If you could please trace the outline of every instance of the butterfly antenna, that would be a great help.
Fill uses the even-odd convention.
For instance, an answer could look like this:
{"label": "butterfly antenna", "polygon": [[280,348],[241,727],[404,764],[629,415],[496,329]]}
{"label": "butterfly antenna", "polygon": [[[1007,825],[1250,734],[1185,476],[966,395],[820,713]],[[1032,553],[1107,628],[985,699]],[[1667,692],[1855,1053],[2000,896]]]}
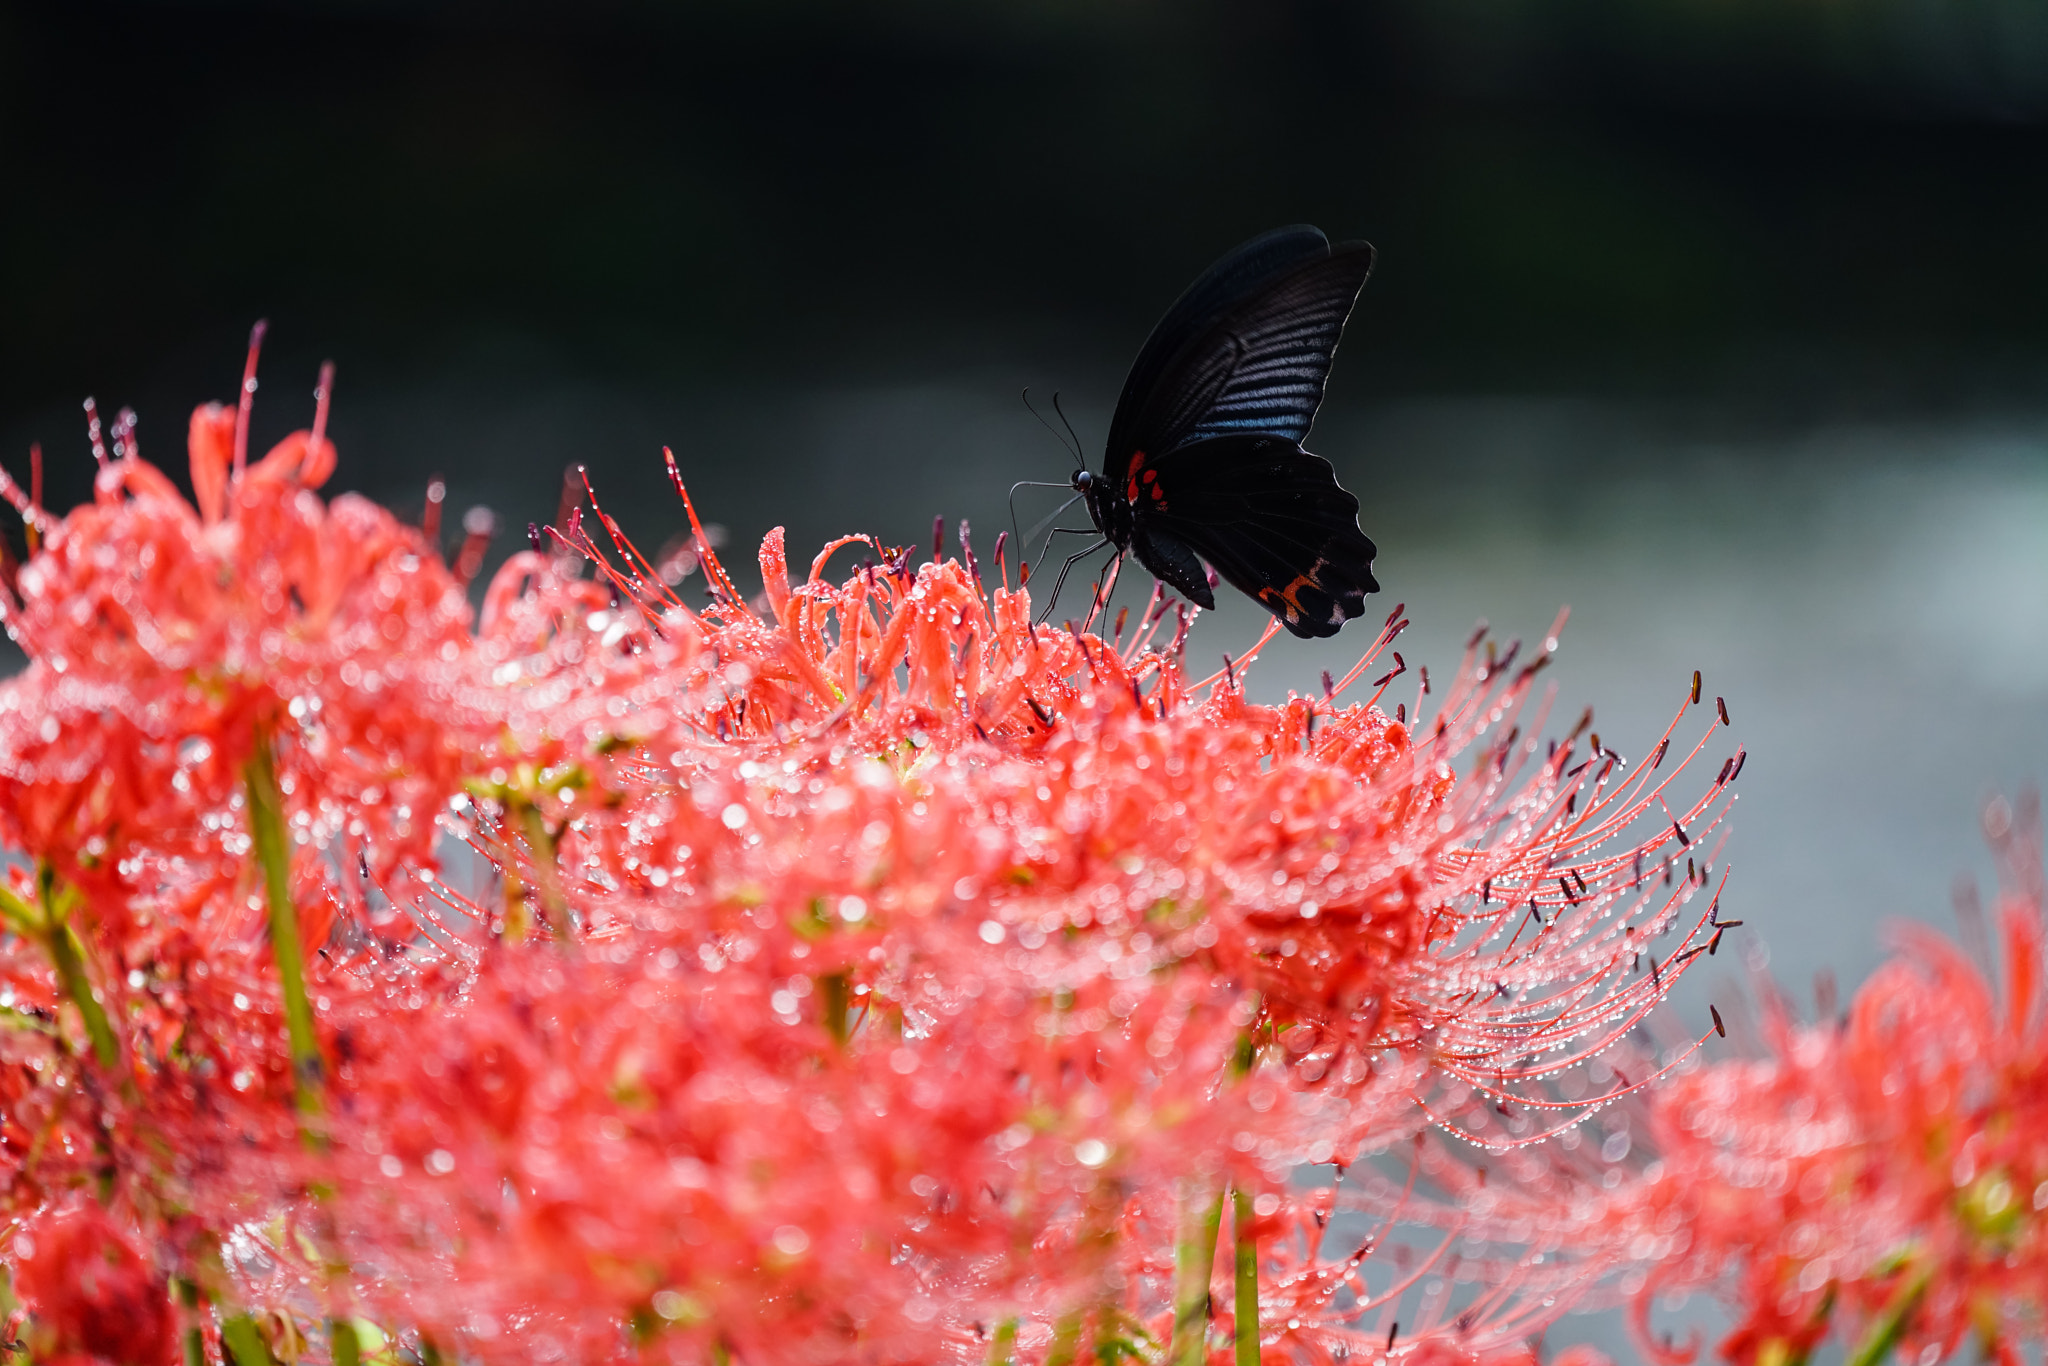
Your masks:
{"label": "butterfly antenna", "polygon": [[1053,405],[1072,440],[1077,461],[1084,467],[1087,463],[1081,442],[1071,423],[1061,406],[1059,390],[1054,392]]}
{"label": "butterfly antenna", "polygon": [[[1085,465],[1085,459],[1082,455],[1077,441],[1070,446],[1068,440],[1031,405],[1029,399],[1029,390],[1028,386],[1023,389],[1020,397],[1027,409],[1038,422],[1048,430],[1073,457],[1077,461]],[[1056,390],[1054,401],[1056,412],[1058,408],[1058,394]]]}

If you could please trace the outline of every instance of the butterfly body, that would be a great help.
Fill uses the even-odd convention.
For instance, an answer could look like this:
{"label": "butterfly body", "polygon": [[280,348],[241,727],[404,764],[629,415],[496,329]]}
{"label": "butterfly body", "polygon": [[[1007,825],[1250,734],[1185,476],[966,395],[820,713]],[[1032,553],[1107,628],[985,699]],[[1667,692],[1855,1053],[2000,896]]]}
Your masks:
{"label": "butterfly body", "polygon": [[1278,230],[1247,242],[1210,267],[1164,316],[1134,363],[1112,422],[1103,471],[1078,470],[1071,481],[1103,539],[1200,607],[1215,606],[1208,568],[1259,602],[1299,637],[1329,636],[1364,610],[1364,596],[1379,587],[1370,570],[1376,547],[1357,527],[1358,500],[1338,485],[1331,465],[1301,447],[1320,402],[1335,346],[1373,258],[1365,243],[1330,244],[1320,231],[1306,226]]}

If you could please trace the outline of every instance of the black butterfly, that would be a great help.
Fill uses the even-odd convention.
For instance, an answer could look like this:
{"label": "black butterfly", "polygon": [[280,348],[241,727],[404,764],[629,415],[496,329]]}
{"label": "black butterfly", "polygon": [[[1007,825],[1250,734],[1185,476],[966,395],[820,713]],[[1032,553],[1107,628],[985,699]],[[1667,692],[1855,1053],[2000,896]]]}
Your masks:
{"label": "black butterfly", "polygon": [[1104,542],[1132,555],[1157,578],[1203,608],[1215,607],[1204,560],[1223,578],[1264,605],[1297,637],[1327,637],[1364,611],[1364,597],[1380,587],[1370,570],[1376,547],[1358,527],[1359,500],[1339,486],[1329,462],[1301,448],[1322,398],[1334,351],[1374,259],[1373,247],[1361,241],[1331,246],[1322,231],[1304,224],[1271,231],[1236,247],[1194,282],[1155,327],[1130,370],[1111,423],[1102,475],[1080,468],[1071,478]]}

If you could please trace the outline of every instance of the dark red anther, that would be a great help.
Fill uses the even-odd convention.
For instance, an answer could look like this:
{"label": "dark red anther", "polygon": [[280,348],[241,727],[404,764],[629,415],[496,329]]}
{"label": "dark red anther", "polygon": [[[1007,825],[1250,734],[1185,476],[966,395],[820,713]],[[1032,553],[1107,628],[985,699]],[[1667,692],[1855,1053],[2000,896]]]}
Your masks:
{"label": "dark red anther", "polygon": [[533,553],[541,553],[544,548],[544,539],[537,523],[529,522],[529,543]]}
{"label": "dark red anther", "polygon": [[1725,726],[1730,725],[1730,718],[1723,698],[1716,696],[1716,703],[1717,712],[1721,723]]}
{"label": "dark red anther", "polygon": [[943,544],[945,525],[943,514],[934,517],[933,530],[933,562],[939,561],[943,554]]}
{"label": "dark red anther", "polygon": [[1738,751],[1735,766],[1729,777],[1730,784],[1738,777],[1746,761],[1746,751]]}
{"label": "dark red anther", "polygon": [[970,536],[970,526],[967,518],[962,518],[959,529],[959,536],[963,561],[978,590],[983,586],[977,559],[971,547]]}
{"label": "dark red anther", "polygon": [[1702,677],[1700,671],[1694,670],[1691,689],[1691,703],[1695,705],[1701,700]]}
{"label": "dark red anther", "polygon": [[447,494],[446,483],[440,475],[433,475],[427,486],[421,527],[424,538],[431,544],[438,543],[443,509]]}
{"label": "dark red anther", "polygon": [[1334,684],[1330,671],[1324,670],[1321,674],[1324,698],[1328,700],[1334,696]]}
{"label": "dark red anther", "polygon": [[1650,770],[1654,771],[1660,766],[1669,748],[1669,739],[1665,738],[1659,745],[1655,752]]}
{"label": "dark red anther", "polygon": [[1689,848],[1690,842],[1684,831],[1675,820],[1672,823],[1674,831],[1682,846]]}
{"label": "dark red anther", "polygon": [[1726,1030],[1717,1008],[1710,1004],[1710,1014],[1712,1018],[1716,1034],[1722,1038],[1726,1038]]}
{"label": "dark red anther", "polygon": [[1426,666],[1421,666],[1419,671],[1423,695],[1428,696],[1431,691],[1428,671]]}

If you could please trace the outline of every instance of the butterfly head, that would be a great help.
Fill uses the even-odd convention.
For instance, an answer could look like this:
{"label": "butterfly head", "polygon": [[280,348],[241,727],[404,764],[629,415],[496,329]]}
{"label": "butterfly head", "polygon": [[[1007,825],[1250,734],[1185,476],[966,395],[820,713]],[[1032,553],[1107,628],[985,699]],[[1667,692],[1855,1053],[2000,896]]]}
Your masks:
{"label": "butterfly head", "polygon": [[1093,472],[1084,467],[1075,471],[1071,477],[1070,484],[1074,491],[1084,495],[1088,494],[1096,481],[1096,477]]}

